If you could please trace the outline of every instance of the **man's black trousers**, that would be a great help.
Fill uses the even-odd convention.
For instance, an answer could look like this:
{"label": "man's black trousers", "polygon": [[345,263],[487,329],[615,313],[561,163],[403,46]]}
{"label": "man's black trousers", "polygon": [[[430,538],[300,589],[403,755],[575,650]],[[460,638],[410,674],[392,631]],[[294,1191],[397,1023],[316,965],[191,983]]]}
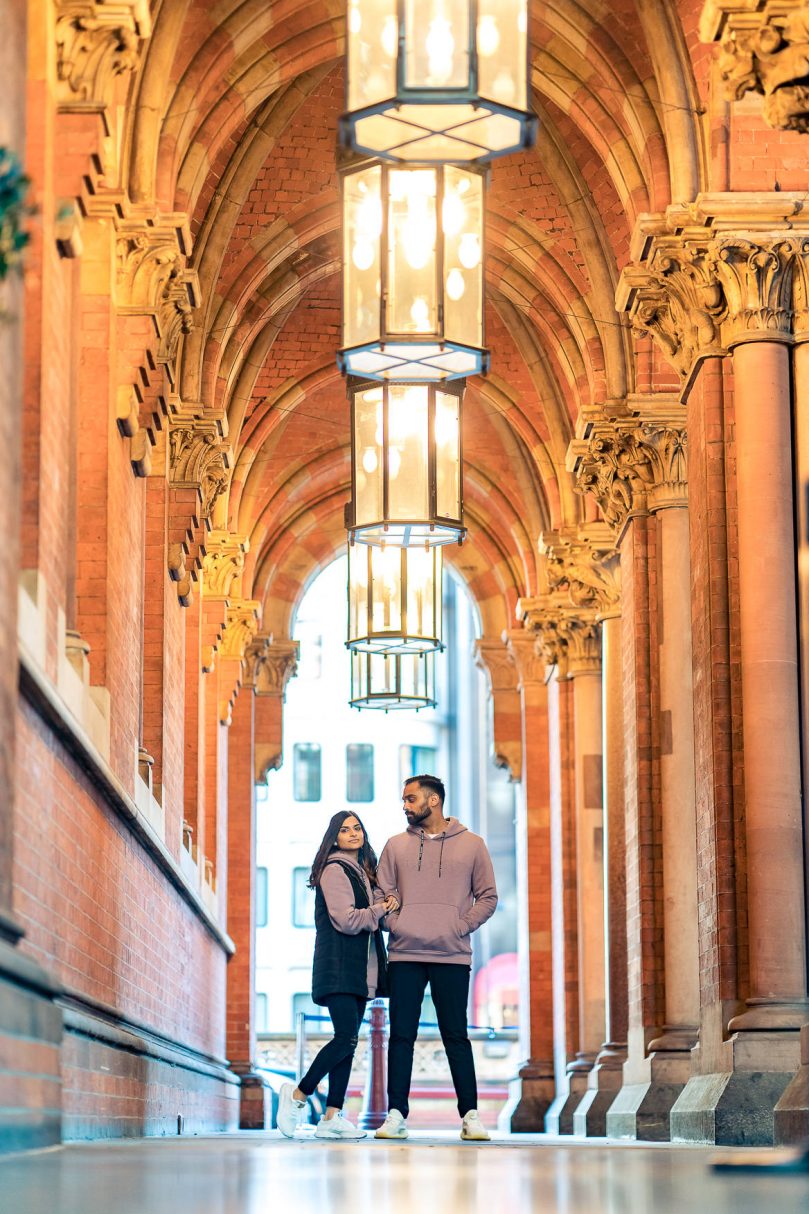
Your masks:
{"label": "man's black trousers", "polygon": [[389,965],[390,1006],[390,1035],[388,1057],[388,1109],[398,1109],[406,1118],[409,1111],[409,1098],[414,1048],[424,993],[429,981],[442,1040],[447,1056],[461,1116],[477,1106],[477,1088],[472,1048],[468,1037],[467,1010],[470,976],[468,965],[393,961]]}

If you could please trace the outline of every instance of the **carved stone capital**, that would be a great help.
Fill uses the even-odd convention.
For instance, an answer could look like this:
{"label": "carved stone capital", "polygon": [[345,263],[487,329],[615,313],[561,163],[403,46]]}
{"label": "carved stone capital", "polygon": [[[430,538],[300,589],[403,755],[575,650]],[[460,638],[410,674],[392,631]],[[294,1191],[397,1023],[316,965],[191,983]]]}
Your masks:
{"label": "carved stone capital", "polygon": [[525,616],[521,615],[521,605],[526,605],[529,612],[532,604],[539,600],[530,599],[518,600],[517,615],[525,627],[503,632],[503,639],[513,660],[516,671],[519,689],[523,690],[533,684],[543,684],[546,680],[546,669],[547,663],[544,655],[540,651],[537,637],[527,623]]}
{"label": "carved stone capital", "polygon": [[516,691],[518,679],[514,656],[503,640],[481,638],[474,641],[473,652],[475,664],[486,676],[490,691],[493,695],[501,691]]}
{"label": "carved stone capital", "polygon": [[806,133],[809,129],[809,4],[801,0],[709,0],[702,12],[699,32],[703,42],[719,41],[718,65],[727,100],[738,100],[751,91],[763,95],[763,117],[771,127]]}
{"label": "carved stone capital", "polygon": [[730,347],[741,339],[757,337],[771,340],[790,336],[792,320],[792,293],[793,261],[800,242],[793,240],[750,240],[743,237],[721,236],[716,241],[714,258],[717,276],[723,290],[727,313],[724,329],[725,344]]}
{"label": "carved stone capital", "polygon": [[104,108],[112,101],[116,79],[136,69],[141,41],[152,34],[148,0],[56,0],[56,56],[58,87],[58,101],[63,108],[78,104],[93,108]]}
{"label": "carved stone capital", "polygon": [[206,551],[203,560],[203,590],[205,594],[228,597],[234,589],[238,592],[240,581],[244,568],[246,554],[249,549],[248,537],[221,530],[211,530],[208,534],[205,544]]}
{"label": "carved stone capital", "polygon": [[180,337],[193,329],[193,310],[200,305],[199,275],[186,264],[191,250],[191,237],[187,217],[184,213],[166,214],[154,213],[117,220],[116,261],[116,302],[121,315],[150,315],[158,337],[157,359],[163,363],[171,363],[176,356]]}
{"label": "carved stone capital", "polygon": [[264,659],[257,673],[255,690],[258,696],[273,696],[284,700],[288,681],[296,675],[300,651],[299,642],[294,641],[271,642],[266,647]]}
{"label": "carved stone capital", "polygon": [[569,533],[551,533],[540,536],[540,551],[544,553],[546,575],[551,592],[560,591],[566,593],[571,606],[594,609],[598,618],[618,614],[620,603],[620,558],[614,530],[605,523],[591,523]]}
{"label": "carved stone capital", "polygon": [[517,612],[529,634],[535,635],[535,649],[538,659],[547,667],[556,666],[558,678],[564,679],[584,673],[600,672],[601,656],[600,631],[596,610],[592,607],[575,607],[570,604],[564,590],[558,591],[533,599],[523,599],[518,602]]}
{"label": "carved stone capital", "polygon": [[259,681],[261,668],[266,660],[267,649],[272,640],[272,634],[257,632],[247,647],[244,654],[244,664],[243,687],[255,690]]}
{"label": "carved stone capital", "polygon": [[219,653],[223,659],[243,661],[249,647],[256,636],[260,625],[261,607],[259,601],[240,598],[234,598],[228,603],[225,628],[219,646]]}
{"label": "carved stone capital", "polygon": [[217,499],[227,486],[232,462],[232,449],[226,441],[227,429],[227,416],[220,411],[206,409],[202,406],[184,405],[172,405],[169,420],[169,481],[172,487],[193,487],[199,490],[201,501],[201,517],[208,520]]}
{"label": "carved stone capital", "polygon": [[[591,494],[596,498],[604,518],[614,531],[616,541],[629,518],[635,515],[687,503],[687,437],[682,410],[645,410],[640,406],[631,417],[604,420],[592,424],[587,438],[570,443],[568,465],[574,476],[574,486],[577,492]],[[563,544],[558,559],[566,556]]]}

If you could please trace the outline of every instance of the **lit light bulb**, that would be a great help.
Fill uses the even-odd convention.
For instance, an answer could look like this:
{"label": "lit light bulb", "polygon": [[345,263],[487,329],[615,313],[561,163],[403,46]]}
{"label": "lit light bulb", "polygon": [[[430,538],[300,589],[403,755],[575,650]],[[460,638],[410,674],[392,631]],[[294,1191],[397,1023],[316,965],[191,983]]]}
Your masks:
{"label": "lit light bulb", "polygon": [[355,226],[363,235],[369,239],[377,238],[381,233],[382,227],[382,206],[379,194],[375,193],[367,193],[357,207],[355,219]]}
{"label": "lit light bulb", "polygon": [[417,296],[414,301],[411,307],[410,312],[411,319],[418,330],[425,330],[429,329],[429,321],[430,317],[428,304],[426,299],[422,296]]}
{"label": "lit light bulb", "polygon": [[436,402],[435,423],[435,437],[437,445],[447,447],[457,445],[457,416],[453,406],[443,403],[439,397]]}
{"label": "lit light bulb", "polygon": [[445,17],[436,16],[430,24],[425,43],[429,66],[429,74],[432,82],[439,83],[444,83],[451,77],[452,73],[455,44],[450,23]]}
{"label": "lit light bulb", "polygon": [[517,26],[519,33],[525,33],[527,30],[527,4],[523,4],[518,15]]}
{"label": "lit light bulb", "polygon": [[349,11],[349,30],[352,35],[359,34],[362,24],[361,11],[357,5],[352,4]]}
{"label": "lit light bulb", "polygon": [[387,91],[387,80],[386,75],[382,72],[377,70],[370,73],[367,78],[367,81],[363,90],[365,96],[371,98],[384,97]]}
{"label": "lit light bulb", "polygon": [[382,46],[385,53],[388,57],[392,59],[396,56],[398,39],[398,27],[395,15],[389,15],[386,19],[383,28],[381,39]]}
{"label": "lit light bulb", "polygon": [[359,237],[355,243],[352,250],[352,260],[356,268],[362,272],[370,268],[374,260],[374,248],[370,241]]}
{"label": "lit light bulb", "polygon": [[492,93],[495,99],[504,104],[512,102],[515,96],[516,88],[514,77],[508,70],[504,68],[498,73],[493,82],[492,87]]}
{"label": "lit light bulb", "polygon": [[416,217],[410,217],[402,227],[402,241],[405,260],[412,270],[421,270],[426,266],[431,254],[431,249],[423,226]]}
{"label": "lit light bulb", "polygon": [[459,243],[458,254],[461,264],[467,269],[473,269],[479,264],[481,255],[479,237],[473,233],[465,233],[461,238]]}
{"label": "lit light bulb", "polygon": [[443,230],[446,235],[453,236],[460,232],[465,223],[466,211],[458,192],[448,191],[445,195],[442,207],[442,222]]}
{"label": "lit light bulb", "polygon": [[373,448],[366,448],[362,457],[362,467],[369,475],[373,475],[376,471],[378,466],[377,454]]}
{"label": "lit light bulb", "polygon": [[388,462],[389,475],[391,479],[397,479],[401,466],[401,458],[397,448],[392,448],[389,453]]}
{"label": "lit light bulb", "polygon": [[447,277],[446,284],[446,291],[448,296],[453,302],[457,302],[463,297],[465,290],[465,281],[462,273],[457,267],[452,269]]}
{"label": "lit light bulb", "polygon": [[490,57],[496,52],[500,44],[500,35],[496,20],[493,15],[486,15],[479,21],[477,33],[478,52],[485,57]]}

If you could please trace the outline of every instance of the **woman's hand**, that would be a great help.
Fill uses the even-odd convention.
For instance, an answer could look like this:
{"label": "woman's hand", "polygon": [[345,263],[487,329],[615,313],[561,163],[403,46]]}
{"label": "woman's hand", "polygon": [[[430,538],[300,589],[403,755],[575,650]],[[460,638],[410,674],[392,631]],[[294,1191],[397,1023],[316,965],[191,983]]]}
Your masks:
{"label": "woman's hand", "polygon": [[383,904],[386,913],[397,911],[399,908],[399,904],[398,900],[394,895],[390,894],[384,899]]}

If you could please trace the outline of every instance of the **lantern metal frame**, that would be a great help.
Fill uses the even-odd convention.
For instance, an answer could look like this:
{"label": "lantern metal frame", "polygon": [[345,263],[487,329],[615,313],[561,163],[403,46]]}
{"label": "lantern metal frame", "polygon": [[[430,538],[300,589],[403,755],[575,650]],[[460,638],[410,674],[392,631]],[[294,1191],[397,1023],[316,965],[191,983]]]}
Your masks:
{"label": "lantern metal frame", "polygon": [[[436,707],[435,651],[408,655],[376,654],[351,651],[351,679],[350,706],[359,709],[372,709],[386,711],[406,709],[418,710]],[[374,690],[378,683],[373,677],[380,669],[380,664],[392,664],[393,678],[386,681],[394,689]],[[414,679],[414,691],[401,691],[405,684],[402,677],[403,663],[414,663],[414,668],[423,679]]]}
{"label": "lantern metal frame", "polygon": [[[467,0],[469,14],[468,71],[466,87],[408,86],[406,79],[407,61],[406,5],[404,0],[397,0],[396,95],[350,111],[348,70],[346,84],[346,110],[339,120],[338,127],[339,140],[343,147],[384,160],[410,164],[410,159],[393,151],[362,142],[357,135],[357,123],[369,117],[405,107],[469,105],[482,112],[479,117],[498,114],[512,118],[519,124],[520,140],[501,149],[491,149],[481,145],[479,155],[454,157],[444,149],[433,157],[423,154],[418,157],[423,163],[484,164],[496,158],[533,146],[537,139],[538,119],[534,112],[503,104],[481,94],[479,90],[478,0]],[[458,136],[450,134],[455,128],[423,127],[423,134],[396,145],[405,148],[431,134],[448,135],[472,146],[476,146],[476,139],[462,135],[462,127],[477,118],[464,120],[457,129]],[[525,70],[527,103],[530,89],[530,40],[526,29]],[[394,118],[409,126],[418,126],[417,120],[408,112],[406,119]],[[349,26],[346,33],[348,63],[349,53],[348,45],[353,35]],[[526,21],[528,17],[528,6],[526,2]]]}
{"label": "lantern metal frame", "polygon": [[[427,549],[389,546],[383,550],[377,545],[358,545],[348,545],[348,622],[346,647],[353,652],[386,655],[404,655],[443,651],[444,645],[441,638],[443,585],[441,547],[435,546]],[[383,574],[374,570],[375,554],[385,551],[393,563],[398,561],[396,592],[399,628],[374,628],[376,597]],[[425,614],[433,621],[430,635],[412,631],[414,622],[409,617],[408,605],[410,599],[412,558],[422,556],[431,562],[431,602],[427,602]],[[363,561],[367,575],[367,584],[363,587],[366,598],[364,617],[367,627],[364,635],[352,636],[352,620],[355,614],[355,598],[363,592],[362,580],[356,577],[352,578],[352,552],[355,564]]]}
{"label": "lantern metal frame", "polygon": [[[351,417],[351,497],[345,506],[344,520],[350,544],[405,546],[417,545],[438,546],[455,543],[462,544],[467,534],[463,519],[463,438],[462,411],[465,381],[457,381],[423,384],[385,382],[349,377],[347,385]],[[426,518],[399,519],[390,517],[390,474],[389,459],[386,454],[390,441],[389,406],[390,388],[418,388],[428,393],[427,479],[428,513]],[[382,440],[380,446],[382,454],[382,517],[364,522],[357,522],[357,443],[355,409],[356,397],[370,389],[382,390]],[[458,516],[454,518],[438,513],[438,484],[435,427],[436,392],[454,396],[458,401],[458,436],[457,457],[458,479]]]}
{"label": "lantern metal frame", "polygon": [[[381,230],[378,236],[379,292],[379,316],[378,333],[373,339],[342,346],[336,355],[340,373],[382,381],[395,380],[411,383],[447,382],[489,372],[490,352],[485,346],[485,292],[484,269],[487,259],[485,208],[488,173],[485,168],[473,165],[409,162],[402,164],[363,160],[340,169],[343,270],[341,305],[341,340],[345,341],[347,330],[346,298],[355,270],[345,246],[347,229],[347,182],[354,176],[374,168],[380,170]],[[402,332],[387,328],[390,296],[389,179],[391,173],[420,172],[427,170],[436,174],[435,298],[436,328],[429,332]],[[446,335],[447,313],[453,310],[445,304],[447,294],[443,211],[446,169],[463,171],[481,178],[480,259],[477,267],[480,305],[479,345]],[[470,361],[461,369],[440,366],[441,361],[460,354]],[[360,365],[355,364],[368,353],[384,364],[374,369],[369,367],[367,359]]]}

